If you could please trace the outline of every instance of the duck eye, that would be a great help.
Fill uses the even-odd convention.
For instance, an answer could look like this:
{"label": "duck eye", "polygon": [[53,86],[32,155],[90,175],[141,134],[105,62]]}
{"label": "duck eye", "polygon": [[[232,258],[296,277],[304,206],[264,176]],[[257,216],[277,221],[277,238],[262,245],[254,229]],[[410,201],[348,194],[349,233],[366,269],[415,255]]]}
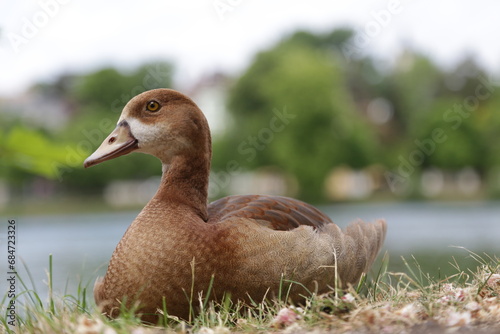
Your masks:
{"label": "duck eye", "polygon": [[148,111],[155,112],[159,110],[160,106],[158,102],[154,101],[149,101],[146,107]]}

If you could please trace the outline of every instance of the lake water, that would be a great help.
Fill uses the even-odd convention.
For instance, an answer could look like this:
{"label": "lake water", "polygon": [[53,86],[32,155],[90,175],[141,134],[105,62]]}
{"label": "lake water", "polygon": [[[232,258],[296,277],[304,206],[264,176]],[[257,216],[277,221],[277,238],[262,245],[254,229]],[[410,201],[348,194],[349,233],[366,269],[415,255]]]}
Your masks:
{"label": "lake water", "polygon": [[[132,212],[101,214],[83,214],[39,216],[1,217],[0,226],[1,249],[0,254],[0,267],[7,277],[7,254],[6,250],[7,220],[14,218],[16,222],[17,269],[26,280],[27,276],[21,261],[29,268],[35,287],[42,296],[46,295],[49,254],[53,254],[53,285],[56,292],[76,294],[77,283],[89,284],[91,290],[96,277],[105,273],[106,266],[117,243],[139,211]],[[343,227],[357,218],[369,221],[384,217],[387,221],[389,228],[384,248],[394,258],[424,250],[439,253],[450,251],[450,246],[462,246],[475,251],[487,251],[492,255],[500,255],[500,202],[432,203],[414,203],[345,204],[319,207],[325,212],[338,224]],[[5,290],[6,279],[2,277],[0,287],[2,297]]]}

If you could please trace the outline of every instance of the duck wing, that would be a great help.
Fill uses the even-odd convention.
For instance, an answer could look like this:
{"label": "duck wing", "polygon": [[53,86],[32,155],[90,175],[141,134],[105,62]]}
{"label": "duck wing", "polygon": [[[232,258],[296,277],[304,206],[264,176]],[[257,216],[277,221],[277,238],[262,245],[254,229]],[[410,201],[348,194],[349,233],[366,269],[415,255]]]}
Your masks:
{"label": "duck wing", "polygon": [[[255,195],[227,196],[212,203],[208,207],[209,218],[208,223],[215,224],[227,221],[236,224],[240,221],[249,221],[243,218],[252,219],[256,224],[275,231],[261,231],[259,240],[266,240],[257,245],[249,244],[244,247],[248,254],[244,258],[249,259],[253,257],[249,254],[266,254],[274,252],[288,255],[281,258],[294,264],[295,268],[303,275],[299,280],[304,283],[309,283],[315,280],[326,288],[331,280],[331,275],[319,278],[316,268],[336,267],[338,277],[344,286],[357,283],[363,272],[368,272],[383,244],[387,229],[385,220],[378,220],[373,223],[366,223],[358,220],[341,229],[331,221],[329,217],[309,204],[290,198],[277,196]],[[268,258],[260,257],[253,267],[260,268]],[[276,265],[277,258],[273,256],[272,260],[274,267],[281,268],[287,265]],[[301,249],[301,252],[290,252],[295,249]],[[289,231],[293,233],[283,233],[278,231]],[[304,259],[304,254],[308,254]]]}
{"label": "duck wing", "polygon": [[274,230],[287,231],[294,229],[302,225],[311,226],[316,229],[332,222],[330,218],[314,207],[304,202],[294,199],[280,196],[260,195],[242,195],[240,196],[230,196],[222,198],[209,204],[208,209],[209,218],[208,223],[217,223],[232,218],[245,218],[254,219],[258,223]]}

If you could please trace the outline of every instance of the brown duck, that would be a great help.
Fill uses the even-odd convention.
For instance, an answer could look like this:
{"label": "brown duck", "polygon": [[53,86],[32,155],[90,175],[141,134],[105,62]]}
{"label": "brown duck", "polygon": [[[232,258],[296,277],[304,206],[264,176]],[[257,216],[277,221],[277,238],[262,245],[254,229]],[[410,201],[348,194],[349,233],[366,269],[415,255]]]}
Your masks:
{"label": "brown duck", "polygon": [[[259,301],[269,297],[277,296],[282,283],[293,281],[289,296],[292,301],[299,301],[307,290],[318,293],[329,292],[339,281],[341,287],[356,283],[364,272],[368,271],[383,243],[386,232],[386,222],[380,219],[373,224],[357,222],[350,225],[343,231],[324,214],[309,204],[291,198],[263,195],[228,196],[207,205],[207,192],[211,158],[211,135],[206,119],[195,103],[185,95],[171,89],[155,89],[141,94],[130,100],[123,110],[115,129],[94,153],[85,160],[84,166],[89,167],[134,151],[153,155],[161,161],[163,174],[158,191],[129,227],[113,253],[106,275],[95,282],[94,295],[97,304],[107,316],[116,317],[122,306],[129,307],[136,303],[144,321],[157,322],[159,310],[166,308],[168,314],[188,319],[191,307],[196,310],[199,294],[218,302],[226,294],[234,300]],[[205,296],[210,285],[210,296]],[[192,306],[189,297],[194,296]]]}

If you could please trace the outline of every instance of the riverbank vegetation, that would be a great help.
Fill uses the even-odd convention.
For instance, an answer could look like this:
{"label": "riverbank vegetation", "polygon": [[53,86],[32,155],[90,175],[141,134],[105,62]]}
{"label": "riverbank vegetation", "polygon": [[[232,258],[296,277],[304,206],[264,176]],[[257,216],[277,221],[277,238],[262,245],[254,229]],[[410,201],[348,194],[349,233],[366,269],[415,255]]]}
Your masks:
{"label": "riverbank vegetation", "polygon": [[460,329],[461,333],[492,333],[499,330],[500,316],[500,259],[488,255],[469,252],[468,256],[476,262],[476,269],[462,269],[456,260],[450,259],[455,268],[455,273],[446,277],[436,277],[425,273],[416,259],[405,259],[405,271],[391,272],[387,270],[389,264],[386,256],[368,277],[364,277],[358,285],[342,291],[333,289],[330,294],[309,296],[303,305],[289,305],[284,297],[282,301],[266,301],[245,307],[228,301],[220,305],[214,305],[199,298],[201,313],[186,321],[164,314],[160,324],[155,326],[142,324],[132,312],[126,312],[117,320],[109,320],[101,315],[87,295],[89,286],[79,286],[76,292],[59,295],[54,292],[51,283],[52,268],[49,264],[48,276],[49,294],[48,300],[42,300],[38,293],[30,288],[29,279],[20,280],[14,325],[9,325],[8,296],[3,297],[0,320],[6,333],[133,333],[242,333],[321,333],[325,332],[346,333],[422,333],[437,333],[447,330],[454,331]]}

